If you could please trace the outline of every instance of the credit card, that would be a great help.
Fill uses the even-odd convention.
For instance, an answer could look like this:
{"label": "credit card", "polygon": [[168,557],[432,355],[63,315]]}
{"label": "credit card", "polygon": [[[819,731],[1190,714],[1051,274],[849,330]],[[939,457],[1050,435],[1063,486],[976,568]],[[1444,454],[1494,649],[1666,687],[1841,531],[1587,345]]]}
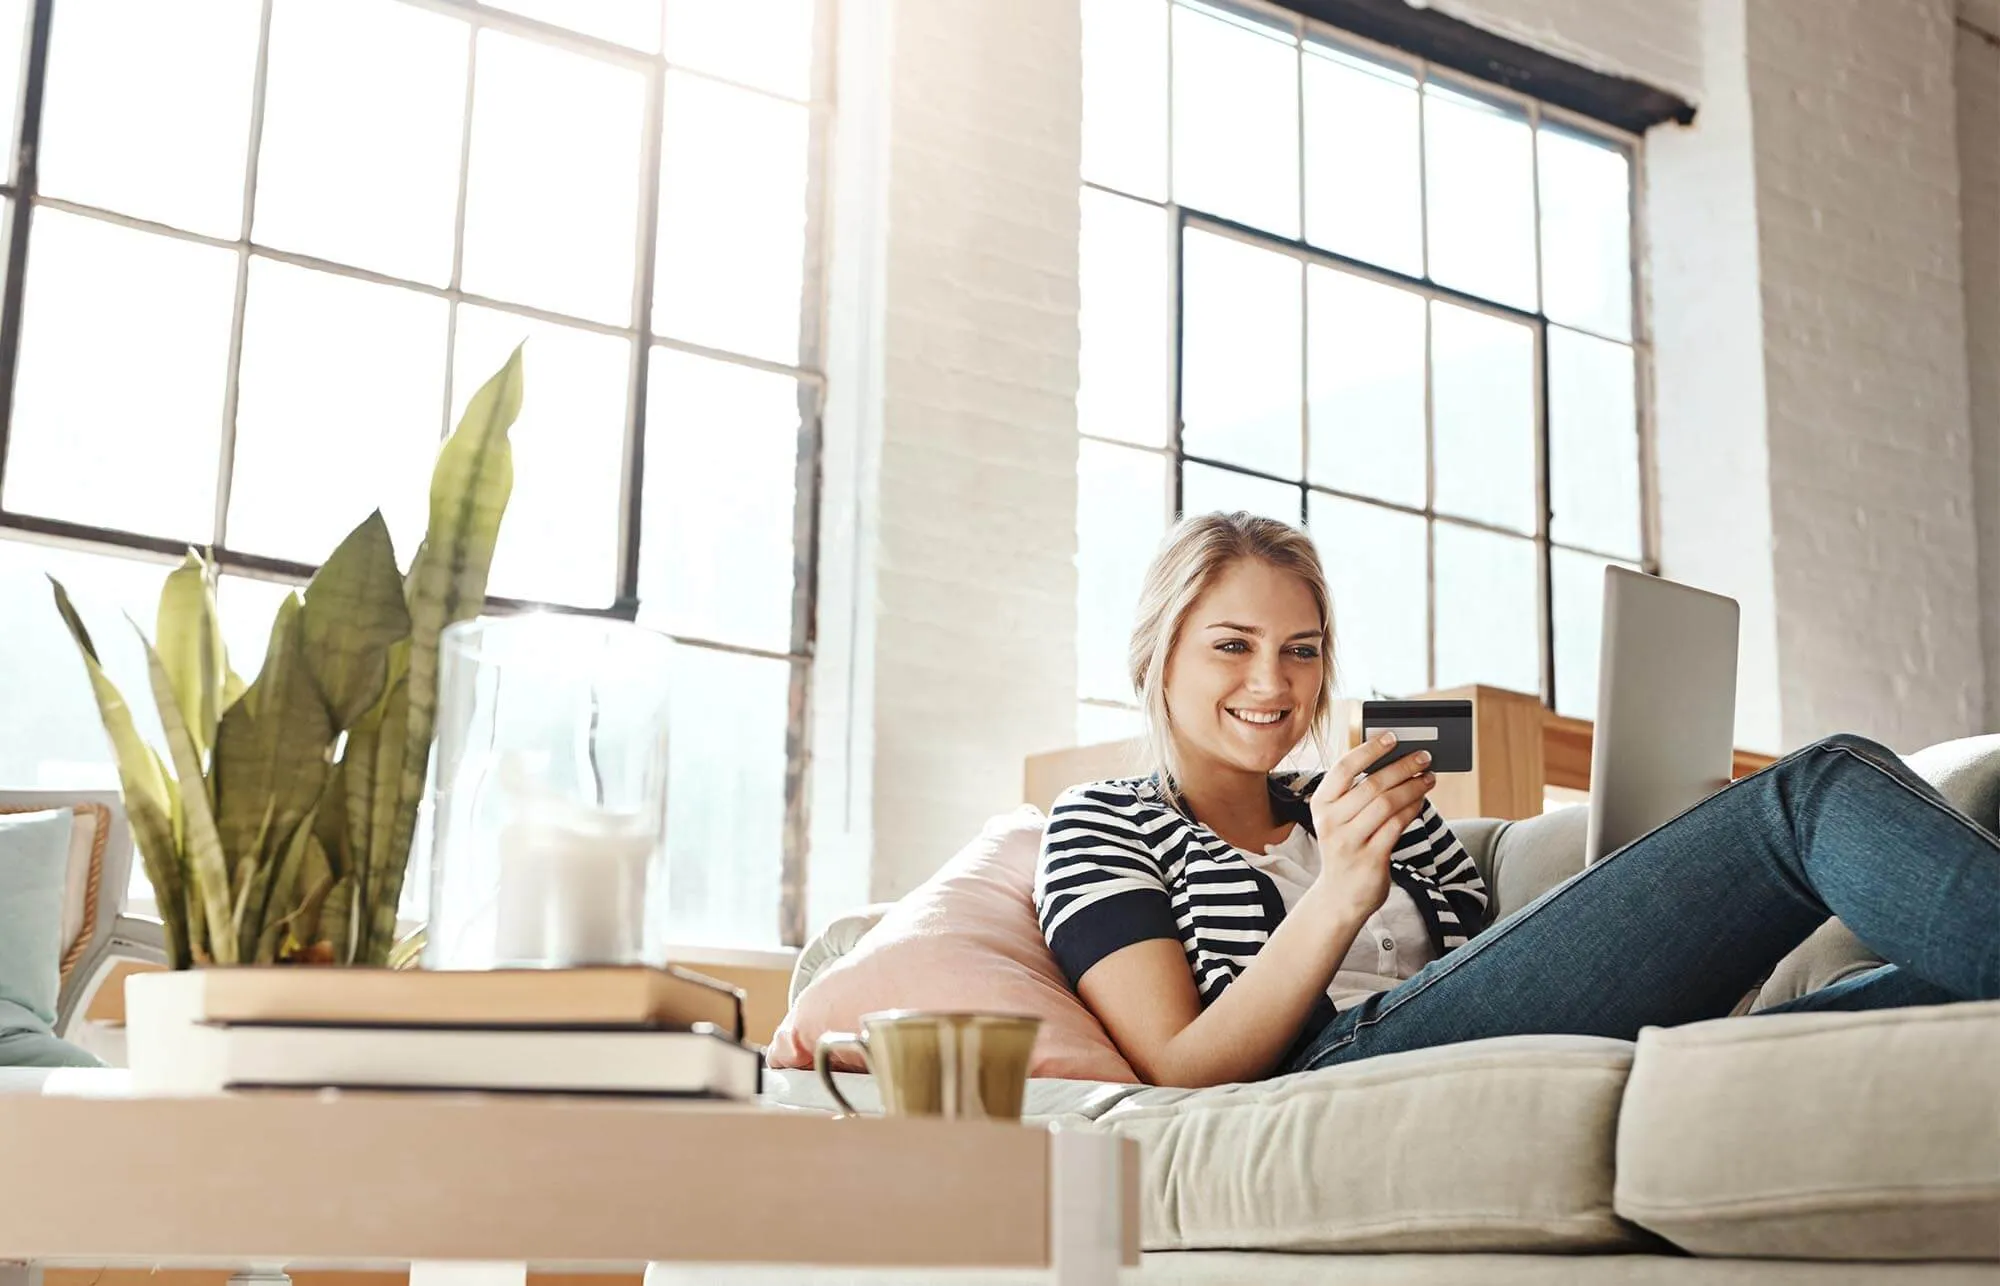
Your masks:
{"label": "credit card", "polygon": [[1432,757],[1430,770],[1437,773],[1458,773],[1472,771],[1473,715],[1471,700],[1364,701],[1363,706],[1363,736],[1370,739],[1385,731],[1394,732],[1398,742],[1389,752],[1370,764],[1363,772],[1374,771],[1418,751],[1428,751]]}

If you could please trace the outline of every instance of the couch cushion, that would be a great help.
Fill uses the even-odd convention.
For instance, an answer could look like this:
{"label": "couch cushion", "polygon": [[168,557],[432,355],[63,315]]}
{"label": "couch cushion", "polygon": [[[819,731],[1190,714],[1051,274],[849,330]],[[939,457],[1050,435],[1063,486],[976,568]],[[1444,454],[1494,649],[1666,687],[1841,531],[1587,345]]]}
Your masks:
{"label": "couch cushion", "polygon": [[1643,1029],[1618,1129],[1616,1211],[1696,1254],[1835,1260],[2000,1259],[2000,1000],[1849,1013],[1785,1013]]}
{"label": "couch cushion", "polygon": [[[1132,1083],[1138,1079],[1094,1016],[1071,991],[1042,936],[1032,903],[1032,885],[1046,819],[1035,807],[1025,806],[990,819],[980,834],[930,878],[892,906],[844,955],[816,967],[772,1039],[767,1059],[773,1068],[809,1068],[817,1040],[828,1031],[856,1031],[864,1013],[897,1008],[959,1010],[1035,1015],[1041,1019],[1030,1075]],[[843,1052],[834,1063],[839,1070],[861,1071],[857,1057]],[[823,955],[817,942],[807,954]]]}
{"label": "couch cushion", "polygon": [[1632,1043],[1593,1036],[1528,1035],[1486,1039],[1394,1054],[1258,1082],[1196,1090],[1146,1088],[1123,1096],[1091,1126],[1137,1140],[1141,1146],[1143,1246],[1148,1249],[1587,1251],[1650,1243],[1612,1213],[1613,1155],[1617,1113],[1632,1055]]}
{"label": "couch cushion", "polygon": [[0,1031],[37,1028],[46,1033],[54,1019],[59,990],[64,896],[73,814],[61,809],[0,815],[0,1008],[7,1008],[12,1016],[0,1015]]}

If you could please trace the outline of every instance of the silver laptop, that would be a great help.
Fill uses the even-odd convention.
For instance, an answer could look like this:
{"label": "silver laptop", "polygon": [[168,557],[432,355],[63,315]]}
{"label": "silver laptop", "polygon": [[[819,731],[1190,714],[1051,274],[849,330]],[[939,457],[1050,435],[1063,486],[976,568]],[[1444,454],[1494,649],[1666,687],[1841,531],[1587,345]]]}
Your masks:
{"label": "silver laptop", "polygon": [[1593,739],[1585,863],[1592,863],[1685,811],[1729,782],[1733,755],[1739,607],[1735,599],[1612,565],[1605,572],[1598,700]]}

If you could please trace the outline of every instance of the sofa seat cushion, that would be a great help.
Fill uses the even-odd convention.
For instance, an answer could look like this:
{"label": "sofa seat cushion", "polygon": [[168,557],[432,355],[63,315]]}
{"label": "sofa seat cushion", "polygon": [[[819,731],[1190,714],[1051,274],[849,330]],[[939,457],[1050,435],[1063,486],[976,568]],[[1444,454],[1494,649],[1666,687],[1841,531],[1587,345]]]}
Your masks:
{"label": "sofa seat cushion", "polygon": [[1522,1035],[1458,1043],[1256,1082],[1197,1090],[1142,1088],[1119,1099],[1092,1125],[1140,1142],[1143,1246],[1146,1250],[1240,1249],[1307,1251],[1598,1251],[1653,1243],[1622,1224],[1611,1209],[1616,1120],[1634,1047],[1629,1042],[1592,1036]]}
{"label": "sofa seat cushion", "polygon": [[[1201,1249],[1401,1251],[1577,1252],[1659,1247],[1660,1242],[1614,1216],[1612,1165],[1618,1107],[1632,1057],[1632,1043],[1593,1036],[1522,1035],[1459,1043],[1256,1082],[1192,1090],[1036,1078],[1029,1081],[1024,1120],[1111,1131],[1140,1142],[1143,1249],[1150,1251]],[[809,1071],[766,1070],[765,1106],[830,1112],[835,1106]],[[840,1087],[863,1113],[880,1110],[870,1076],[836,1072]]]}
{"label": "sofa seat cushion", "polygon": [[1829,1260],[2000,1260],[2000,1000],[1846,1013],[1779,1013],[1642,1030],[1618,1130],[1616,1212],[1695,1254]]}

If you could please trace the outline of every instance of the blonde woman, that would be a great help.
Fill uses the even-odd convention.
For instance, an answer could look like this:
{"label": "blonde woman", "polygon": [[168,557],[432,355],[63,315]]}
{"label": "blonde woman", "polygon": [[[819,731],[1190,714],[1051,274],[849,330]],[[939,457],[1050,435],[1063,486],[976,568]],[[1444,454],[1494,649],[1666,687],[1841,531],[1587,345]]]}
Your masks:
{"label": "blonde woman", "polygon": [[1072,985],[1146,1082],[1189,1087],[1241,1081],[1455,1041],[1539,1031],[1635,1038],[1640,1027],[1720,1017],[1830,914],[1890,963],[1764,1011],[1871,1008],[2000,997],[2000,841],[1954,809],[1885,748],[1853,735],[1825,738],[1738,782],[1492,924],[1488,891],[1468,854],[1426,798],[1435,781],[1421,753],[1361,775],[1393,742],[1366,742],[1312,777],[1273,770],[1306,739],[1325,744],[1335,659],[1335,617],[1318,556],[1306,534],[1274,520],[1238,513],[1189,516],[1168,535],[1146,576],[1129,656],[1154,772],[1070,788],[1052,806],[1034,891],[1043,932]]}

